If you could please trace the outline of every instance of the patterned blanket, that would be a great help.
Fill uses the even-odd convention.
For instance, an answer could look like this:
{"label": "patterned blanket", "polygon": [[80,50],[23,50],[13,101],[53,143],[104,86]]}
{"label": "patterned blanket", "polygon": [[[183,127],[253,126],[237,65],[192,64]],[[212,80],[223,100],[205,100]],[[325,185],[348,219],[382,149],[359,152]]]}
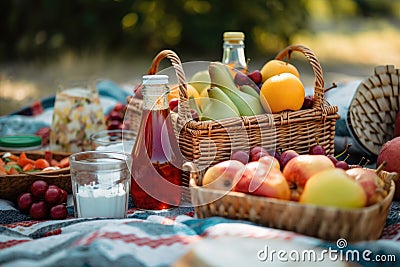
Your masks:
{"label": "patterned blanket", "polygon": [[[393,202],[386,226],[380,239],[376,241],[362,242],[347,244],[345,240],[330,242],[289,232],[260,226],[246,221],[230,220],[225,218],[215,217],[204,219],[197,219],[192,207],[182,207],[172,210],[159,213],[155,213],[136,210],[130,201],[128,215],[126,219],[93,218],[89,219],[77,218],[73,217],[73,206],[68,206],[69,216],[66,220],[33,221],[19,212],[12,203],[0,199],[0,266],[141,266],[170,266],[187,253],[194,244],[203,239],[224,237],[228,236],[239,237],[258,238],[266,241],[270,239],[279,239],[300,244],[310,244],[316,247],[342,251],[359,251],[361,256],[363,251],[368,251],[368,257],[349,259],[363,266],[400,266],[400,202]],[[257,257],[257,250],[250,256]]]}

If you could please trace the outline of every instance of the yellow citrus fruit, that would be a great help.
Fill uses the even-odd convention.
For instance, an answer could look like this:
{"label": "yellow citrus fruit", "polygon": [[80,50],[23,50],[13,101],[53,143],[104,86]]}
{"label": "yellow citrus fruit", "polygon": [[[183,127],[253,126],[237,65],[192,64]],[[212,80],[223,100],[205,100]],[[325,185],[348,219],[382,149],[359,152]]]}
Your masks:
{"label": "yellow citrus fruit", "polygon": [[264,82],[261,88],[260,95],[260,101],[263,106],[265,110],[271,110],[272,113],[276,113],[280,112],[284,110],[291,110],[293,111],[300,110],[304,101],[305,93],[304,87],[302,83],[298,77],[291,73],[283,73],[271,77]]}
{"label": "yellow citrus fruit", "polygon": [[296,67],[293,65],[284,61],[280,60],[272,59],[274,60],[271,60],[266,63],[265,64],[260,71],[262,75],[262,81],[264,82],[269,78],[276,75],[283,73],[291,73],[298,77],[300,80],[300,75]]}
{"label": "yellow citrus fruit", "polygon": [[[199,105],[199,96],[200,96],[198,92],[192,85],[188,84],[187,85],[187,91],[188,97],[193,96],[193,97],[196,101],[197,105]],[[179,98],[179,89],[178,85],[173,85],[172,87],[171,85],[170,92],[168,98],[169,101],[174,98]]]}

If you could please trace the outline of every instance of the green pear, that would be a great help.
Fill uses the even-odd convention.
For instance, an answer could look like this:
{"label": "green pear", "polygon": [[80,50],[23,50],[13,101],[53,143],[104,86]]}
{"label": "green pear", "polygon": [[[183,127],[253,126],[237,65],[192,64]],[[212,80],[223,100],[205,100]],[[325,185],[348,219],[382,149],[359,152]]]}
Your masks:
{"label": "green pear", "polygon": [[201,121],[212,120],[218,120],[227,118],[238,117],[238,115],[235,110],[231,109],[231,107],[223,102],[219,100],[212,98],[210,98],[207,105],[204,109],[201,115],[200,119]]}
{"label": "green pear", "polygon": [[189,83],[190,84],[197,90],[199,94],[201,94],[203,90],[210,87],[210,76],[208,70],[203,70],[197,72],[190,78]]}

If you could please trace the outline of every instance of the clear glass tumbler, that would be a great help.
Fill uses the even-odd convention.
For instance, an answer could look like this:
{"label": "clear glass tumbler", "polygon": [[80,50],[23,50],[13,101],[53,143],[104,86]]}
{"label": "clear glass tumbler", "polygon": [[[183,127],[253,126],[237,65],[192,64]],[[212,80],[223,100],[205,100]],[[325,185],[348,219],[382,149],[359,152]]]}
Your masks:
{"label": "clear glass tumbler", "polygon": [[90,136],[91,146],[92,150],[105,151],[112,151],[119,152],[132,153],[131,152],[136,140],[137,132],[132,130],[123,130],[119,129],[117,130],[106,130],[95,133]]}
{"label": "clear glass tumbler", "polygon": [[91,217],[125,218],[127,213],[131,175],[128,167],[131,163],[131,158],[130,154],[126,153],[106,151],[87,151],[74,154],[70,156],[70,167],[75,213],[75,217],[82,217],[86,218]]}

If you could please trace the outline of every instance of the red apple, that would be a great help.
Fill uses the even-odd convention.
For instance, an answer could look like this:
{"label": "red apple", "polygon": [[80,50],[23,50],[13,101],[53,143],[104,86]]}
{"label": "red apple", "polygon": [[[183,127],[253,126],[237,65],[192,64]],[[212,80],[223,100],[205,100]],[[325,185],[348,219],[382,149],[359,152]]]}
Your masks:
{"label": "red apple", "polygon": [[278,160],[273,156],[267,155],[262,157],[258,160],[260,163],[268,165],[271,168],[275,168],[279,170],[280,170],[280,165]]}
{"label": "red apple", "polygon": [[276,168],[272,168],[267,164],[265,164],[259,161],[254,161],[256,162],[251,162],[245,165],[245,168],[243,174],[240,179],[235,188],[235,191],[239,192],[248,193],[253,195],[289,200],[290,198],[290,189],[288,184],[285,178],[280,170]]}
{"label": "red apple", "polygon": [[323,155],[300,155],[290,160],[283,169],[283,173],[292,189],[294,187],[300,196],[308,179],[313,175],[323,170],[330,169],[335,167],[331,160],[327,157]]}
{"label": "red apple", "polygon": [[[384,170],[388,172],[396,172],[400,174],[400,137],[397,137],[387,142],[382,146],[377,159],[376,165],[377,167],[381,165],[385,160],[386,164],[383,169]],[[395,187],[396,189],[394,197],[395,199],[400,200],[400,179],[398,179],[395,183]]]}
{"label": "red apple", "polygon": [[245,167],[243,163],[237,160],[226,160],[212,166],[208,168],[204,175],[202,182],[203,187],[208,189],[212,189],[223,190],[227,192],[232,190],[235,186],[241,177]]}
{"label": "red apple", "polygon": [[346,171],[346,173],[357,181],[361,185],[365,192],[367,197],[367,206],[372,205],[379,202],[385,198],[387,194],[383,189],[384,183],[379,177],[376,172],[370,169],[362,168],[351,168]]}

